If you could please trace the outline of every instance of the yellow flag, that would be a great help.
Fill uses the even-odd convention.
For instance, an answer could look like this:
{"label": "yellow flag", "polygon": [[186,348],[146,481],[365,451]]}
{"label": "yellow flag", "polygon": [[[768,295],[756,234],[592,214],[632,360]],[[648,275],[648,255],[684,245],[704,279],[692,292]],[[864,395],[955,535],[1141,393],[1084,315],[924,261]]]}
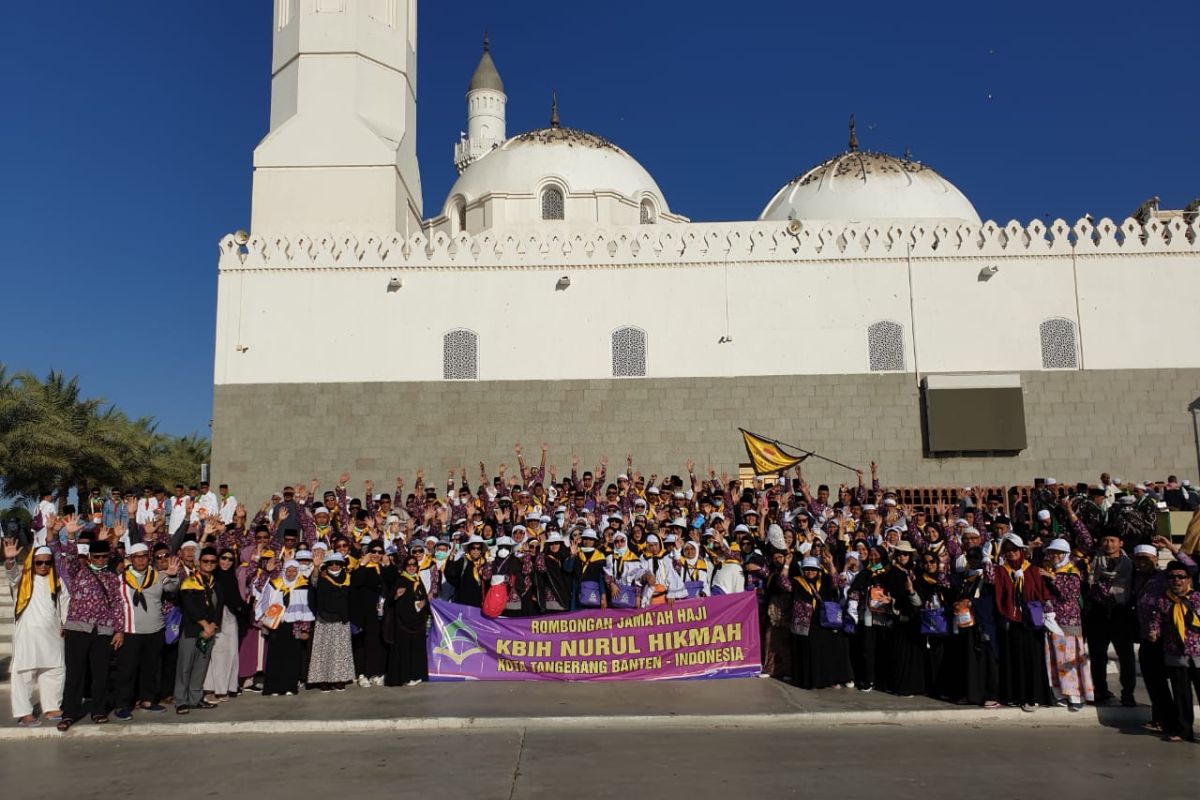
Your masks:
{"label": "yellow flag", "polygon": [[747,452],[752,463],[755,473],[761,475],[778,473],[796,466],[807,458],[807,454],[799,457],[792,456],[786,453],[773,441],[754,434],[743,429],[739,429],[743,435]]}

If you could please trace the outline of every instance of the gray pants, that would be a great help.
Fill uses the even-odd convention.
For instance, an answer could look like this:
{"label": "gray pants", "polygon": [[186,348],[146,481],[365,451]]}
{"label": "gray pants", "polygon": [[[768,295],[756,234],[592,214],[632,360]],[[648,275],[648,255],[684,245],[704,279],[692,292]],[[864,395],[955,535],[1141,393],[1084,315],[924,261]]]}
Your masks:
{"label": "gray pants", "polygon": [[211,651],[202,654],[197,646],[198,638],[181,636],[178,643],[178,655],[174,697],[176,705],[197,706],[203,699],[203,687],[209,664]]}

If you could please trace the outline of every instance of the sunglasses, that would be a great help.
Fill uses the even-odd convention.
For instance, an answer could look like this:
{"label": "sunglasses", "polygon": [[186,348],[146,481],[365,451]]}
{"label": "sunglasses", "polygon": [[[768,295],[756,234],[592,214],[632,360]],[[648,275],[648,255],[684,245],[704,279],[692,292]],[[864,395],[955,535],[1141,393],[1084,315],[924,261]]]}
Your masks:
{"label": "sunglasses", "polygon": [[201,558],[199,563],[206,564],[213,564],[217,563],[217,559],[213,558]]}
{"label": "sunglasses", "polygon": [[219,560],[223,562],[226,561],[232,561],[235,559],[231,556],[226,555],[228,556],[222,556]]}
{"label": "sunglasses", "polygon": [[36,560],[33,562],[34,566],[51,566],[53,562],[52,560]]}
{"label": "sunglasses", "polygon": [[1189,576],[1184,574],[1172,574],[1168,576],[1168,580],[1175,581],[1184,581],[1189,579]]}

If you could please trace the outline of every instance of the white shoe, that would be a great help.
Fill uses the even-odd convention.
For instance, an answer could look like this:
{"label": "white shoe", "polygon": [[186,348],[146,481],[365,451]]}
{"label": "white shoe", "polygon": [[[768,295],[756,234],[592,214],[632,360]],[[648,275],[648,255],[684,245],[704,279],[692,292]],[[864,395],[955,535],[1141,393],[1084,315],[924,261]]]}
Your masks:
{"label": "white shoe", "polygon": [[376,676],[371,678],[369,682],[371,686],[379,687],[384,685],[384,676]]}
{"label": "white shoe", "polygon": [[423,682],[419,680],[412,680],[408,682],[407,681],[406,686],[410,687],[419,685]]}
{"label": "white shoe", "polygon": [[371,680],[364,675],[360,675],[357,679],[357,683],[360,687],[365,688],[369,688],[371,685]]}

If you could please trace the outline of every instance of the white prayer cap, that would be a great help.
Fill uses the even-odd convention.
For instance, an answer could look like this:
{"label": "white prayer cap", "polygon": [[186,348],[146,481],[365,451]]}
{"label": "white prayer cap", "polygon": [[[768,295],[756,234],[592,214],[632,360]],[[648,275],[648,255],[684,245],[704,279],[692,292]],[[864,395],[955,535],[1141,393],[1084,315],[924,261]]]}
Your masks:
{"label": "white prayer cap", "polygon": [[981,536],[980,532],[977,528],[968,525],[962,532],[962,536]]}
{"label": "white prayer cap", "polygon": [[199,544],[194,540],[184,541],[180,546],[178,550],[182,550],[188,548],[192,548],[199,549]]}
{"label": "white prayer cap", "polygon": [[[148,553],[150,548],[144,543],[140,542],[132,545],[126,552],[129,556],[140,554]],[[34,552],[36,556],[38,553]]]}
{"label": "white prayer cap", "polygon": [[875,511],[877,507],[873,504],[865,504],[861,507],[864,512],[869,511]]}
{"label": "white prayer cap", "polygon": [[655,534],[650,534],[646,539],[646,544],[655,543],[661,543],[659,537]]}
{"label": "white prayer cap", "polygon": [[643,507],[648,506],[646,500],[642,498],[638,498],[634,500],[633,506],[641,506]]}
{"label": "white prayer cap", "polygon": [[287,569],[299,569],[300,565],[298,561],[294,559],[289,559],[284,563],[283,568],[286,572]]}
{"label": "white prayer cap", "polygon": [[33,555],[36,556],[53,555],[53,551],[47,546],[38,546],[34,551]]}
{"label": "white prayer cap", "polygon": [[423,540],[425,544],[437,544],[439,540],[437,536],[433,535],[428,535]]}
{"label": "white prayer cap", "polygon": [[1044,550],[1054,552],[1071,553],[1071,547],[1067,540],[1062,538],[1056,538],[1046,545]]}
{"label": "white prayer cap", "polygon": [[629,478],[627,474],[623,473],[617,475],[617,480],[629,480]]}
{"label": "white prayer cap", "polygon": [[802,560],[801,567],[803,569],[820,569],[821,567],[820,561],[814,557],[807,557]]}
{"label": "white prayer cap", "polygon": [[1158,550],[1153,546],[1144,544],[1135,546],[1133,553],[1135,557],[1140,556],[1146,556],[1157,559],[1158,555]]}
{"label": "white prayer cap", "polygon": [[886,506],[894,506],[897,504],[895,499],[891,497],[888,497],[883,500],[883,504]]}
{"label": "white prayer cap", "polygon": [[1037,518],[1042,521],[1046,521],[1050,519],[1051,515],[1050,511],[1046,509],[1038,510]]}
{"label": "white prayer cap", "polygon": [[[322,505],[319,505],[314,510],[314,516],[322,514],[326,514],[327,515],[331,514],[330,509]],[[389,515],[389,522],[391,518]]]}
{"label": "white prayer cap", "polygon": [[660,491],[658,487],[653,486],[647,489],[647,493],[653,495],[659,495]]}
{"label": "white prayer cap", "polygon": [[1057,485],[1057,480],[1051,477],[1046,479],[1045,484],[1048,486],[1052,486]]}
{"label": "white prayer cap", "polygon": [[686,499],[685,495],[682,491],[678,491],[673,494],[673,499],[677,500],[681,500]]}

